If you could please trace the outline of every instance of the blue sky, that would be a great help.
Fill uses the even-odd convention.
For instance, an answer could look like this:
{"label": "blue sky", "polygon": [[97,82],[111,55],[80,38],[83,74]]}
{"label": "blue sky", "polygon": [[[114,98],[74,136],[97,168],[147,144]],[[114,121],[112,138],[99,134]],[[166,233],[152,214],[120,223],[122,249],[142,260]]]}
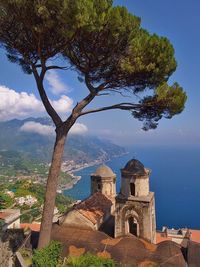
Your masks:
{"label": "blue sky", "polygon": [[[200,109],[200,54],[199,50],[200,44],[200,18],[199,14],[200,6],[200,1],[196,0],[178,0],[174,1],[170,0],[166,1],[154,0],[150,1],[144,0],[115,0],[114,4],[126,6],[130,12],[140,17],[142,22],[142,26],[152,33],[168,37],[174,46],[178,65],[177,69],[170,79],[170,83],[177,81],[185,90],[188,96],[188,100],[184,112],[170,120],[163,119],[156,130],[145,132],[141,131],[141,123],[133,119],[129,113],[124,111],[109,111],[91,115],[83,118],[79,121],[81,127],[86,126],[88,134],[92,134],[112,140],[116,143],[127,145],[137,144],[152,145],[158,145],[162,144],[173,145],[177,144],[186,145],[195,145],[200,144],[200,127],[199,123]],[[1,52],[0,69],[0,86],[4,88],[8,94],[4,100],[0,95],[0,121],[4,118],[10,119],[16,116],[20,118],[28,116],[40,116],[45,114],[40,106],[40,104],[34,80],[32,76],[24,74],[18,66],[8,62],[2,50]],[[78,81],[76,73],[62,71],[51,73],[46,81],[49,96],[52,100],[62,115],[66,101],[68,110],[87,93],[83,85]],[[101,106],[107,104],[114,103],[120,101],[119,96],[97,98],[93,106]],[[21,93],[27,91],[27,95]],[[25,107],[21,106],[26,102]],[[16,102],[19,99],[17,106]]]}

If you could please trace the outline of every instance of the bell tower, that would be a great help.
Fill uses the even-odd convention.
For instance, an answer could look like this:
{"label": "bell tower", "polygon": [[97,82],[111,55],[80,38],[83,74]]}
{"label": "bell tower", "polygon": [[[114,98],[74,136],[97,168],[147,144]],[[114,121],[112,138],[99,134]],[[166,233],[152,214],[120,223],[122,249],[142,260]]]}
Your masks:
{"label": "bell tower", "polygon": [[121,171],[121,190],[116,199],[115,224],[115,237],[124,236],[122,235],[132,234],[141,238],[143,238],[150,242],[154,243],[156,236],[155,206],[154,193],[149,191],[149,180],[150,170],[146,169],[142,163],[135,159],[131,159]]}
{"label": "bell tower", "polygon": [[116,175],[109,167],[105,165],[101,165],[100,168],[99,166],[95,172],[96,173],[91,174],[91,195],[97,192],[101,192],[103,194],[109,199],[112,201],[112,207],[111,212],[113,213],[115,209],[115,205],[116,189]]}

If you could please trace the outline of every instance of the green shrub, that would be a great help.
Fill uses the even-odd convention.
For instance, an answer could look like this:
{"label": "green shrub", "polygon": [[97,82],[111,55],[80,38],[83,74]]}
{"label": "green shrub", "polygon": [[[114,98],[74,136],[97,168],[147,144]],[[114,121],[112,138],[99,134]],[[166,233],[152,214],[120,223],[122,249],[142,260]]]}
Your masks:
{"label": "green shrub", "polygon": [[78,257],[68,257],[64,265],[64,267],[115,267],[114,261],[110,259],[106,259],[101,257],[99,257],[90,253],[87,253]]}
{"label": "green shrub", "polygon": [[42,249],[38,250],[34,250],[33,258],[32,259],[33,263],[33,267],[56,267],[57,264],[59,260],[61,252],[61,245],[59,242],[53,241],[48,246]]}
{"label": "green shrub", "polygon": [[1,192],[0,193],[0,209],[2,209],[9,208],[14,202],[12,198],[6,194]]}

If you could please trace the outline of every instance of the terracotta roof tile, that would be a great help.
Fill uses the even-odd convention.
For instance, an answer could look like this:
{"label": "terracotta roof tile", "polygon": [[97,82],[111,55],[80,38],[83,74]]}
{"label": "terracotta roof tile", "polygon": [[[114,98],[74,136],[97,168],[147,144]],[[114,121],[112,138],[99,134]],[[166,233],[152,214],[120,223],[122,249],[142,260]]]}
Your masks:
{"label": "terracotta roof tile", "polygon": [[190,239],[191,237],[191,241],[197,242],[200,243],[200,230],[189,230],[191,234]]}
{"label": "terracotta roof tile", "polygon": [[107,210],[109,210],[112,205],[112,203],[106,196],[101,193],[97,192],[85,200],[81,202],[74,207],[74,209],[78,210],[80,213],[88,219],[94,224],[96,224],[105,214]]}
{"label": "terracotta roof tile", "polygon": [[21,229],[25,229],[28,228],[32,230],[32,231],[39,232],[40,230],[40,223],[21,223],[20,226]]}
{"label": "terracotta roof tile", "polygon": [[[63,243],[63,256],[67,256],[70,252],[70,248],[73,246],[76,247],[76,251],[81,252],[84,250],[86,252],[90,251],[91,253],[98,254],[104,252],[108,257],[108,255],[116,261],[128,266],[137,266],[141,263],[144,263],[144,260],[148,261],[152,263],[157,263],[157,266],[161,266],[166,267],[172,266],[185,267],[185,261],[182,254],[180,246],[175,243],[171,241],[167,241],[163,242],[156,246],[152,249],[152,244],[147,245],[147,242],[143,242],[135,236],[131,236],[123,237],[119,239],[115,239],[108,237],[105,233],[93,230],[89,230],[70,227],[61,226],[54,224],[52,230],[51,240],[56,240]],[[144,264],[140,266],[145,266]]]}
{"label": "terracotta roof tile", "polygon": [[196,242],[190,241],[189,240],[188,247],[188,254],[187,252],[188,266],[191,267],[196,267],[200,266],[200,256],[199,258],[200,252],[200,244]]}
{"label": "terracotta roof tile", "polygon": [[11,215],[11,213],[5,212],[0,212],[0,219],[4,219],[3,220],[7,217]]}
{"label": "terracotta roof tile", "polygon": [[172,238],[171,237],[167,237],[165,233],[157,232],[156,233],[156,244],[157,244],[164,241],[168,240],[172,240]]}

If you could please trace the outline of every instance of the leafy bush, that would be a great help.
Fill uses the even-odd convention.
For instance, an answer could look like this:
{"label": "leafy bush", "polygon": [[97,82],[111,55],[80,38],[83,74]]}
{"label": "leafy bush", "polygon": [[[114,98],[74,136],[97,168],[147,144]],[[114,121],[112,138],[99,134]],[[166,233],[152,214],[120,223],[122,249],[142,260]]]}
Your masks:
{"label": "leafy bush", "polygon": [[4,209],[10,207],[14,202],[12,198],[6,194],[1,192],[0,193],[0,209]]}
{"label": "leafy bush", "polygon": [[33,267],[55,267],[57,264],[59,260],[61,252],[61,245],[59,242],[53,241],[48,246],[44,248],[39,250],[35,250],[33,256],[32,260],[33,262]]}
{"label": "leafy bush", "polygon": [[101,257],[99,257],[90,253],[87,253],[78,257],[68,257],[64,265],[64,267],[115,267],[114,261],[110,259],[106,259]]}

